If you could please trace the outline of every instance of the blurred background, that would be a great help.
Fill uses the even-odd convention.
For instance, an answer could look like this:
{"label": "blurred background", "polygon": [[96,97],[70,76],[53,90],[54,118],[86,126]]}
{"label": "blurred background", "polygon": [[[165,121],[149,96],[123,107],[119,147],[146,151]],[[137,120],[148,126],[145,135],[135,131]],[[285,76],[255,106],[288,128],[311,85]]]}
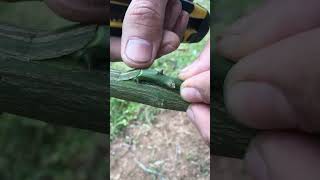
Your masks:
{"label": "blurred background", "polygon": [[[166,110],[162,110],[148,106],[124,101],[112,98],[110,102],[111,119],[110,124],[110,139],[111,143],[110,156],[111,179],[135,179],[139,178],[152,179],[210,179],[210,150],[201,138],[184,113]],[[81,180],[92,179],[106,179],[106,173],[108,169],[106,143],[106,136],[88,131],[51,125],[43,122],[7,114],[0,114],[0,179],[21,180],[29,180],[46,179],[51,180],[77,179]],[[54,29],[71,23],[55,16],[48,8],[41,3],[35,2],[12,4],[0,3],[0,23],[12,23],[20,26],[45,30]],[[259,4],[261,0],[244,0],[240,1],[228,0],[215,0],[213,6],[215,15],[211,21],[212,39],[240,17],[251,11]],[[208,35],[204,40],[196,44],[182,44],[177,51],[158,60],[151,68],[163,69],[165,74],[176,77],[181,69],[192,62],[199,54],[211,36]],[[213,156],[214,167],[212,177],[220,180],[249,179],[243,167],[243,162],[239,160]],[[210,0],[194,0],[203,6],[210,10]],[[111,67],[123,70],[128,68],[121,63],[112,63]]]}
{"label": "blurred background", "polygon": [[[36,180],[40,179],[53,180],[89,180],[93,179],[100,180],[105,180],[107,173],[107,155],[108,153],[106,148],[107,136],[89,131],[53,125],[38,121],[4,113],[0,115],[0,179],[7,180]],[[52,30],[72,23],[58,17],[42,3],[36,2],[28,2],[9,4],[0,2],[0,23],[4,23],[13,24],[22,27],[43,30]]]}
{"label": "blurred background", "polygon": [[[254,10],[263,0],[243,0],[239,1],[229,0],[215,0],[214,6],[213,4],[214,16],[212,19],[211,26],[213,30],[212,36],[214,42],[215,37],[224,31],[230,25],[241,17],[246,15]],[[244,167],[243,161],[239,159],[225,158],[227,157],[212,156],[213,164],[212,175],[213,179],[226,180],[250,180],[251,178],[247,173]]]}
{"label": "blurred background", "polygon": [[[110,105],[111,123],[110,121],[111,133],[111,157],[110,168],[111,179],[201,179],[210,179],[210,154],[208,146],[204,143],[197,131],[189,121],[185,113],[181,112],[159,109],[137,103],[129,102],[111,98]],[[165,74],[177,78],[180,71],[196,59],[207,43],[210,39],[210,33],[209,33],[201,42],[193,44],[181,44],[176,51],[157,60],[150,68],[157,69],[163,69]],[[111,68],[118,69],[122,71],[129,70],[127,66],[120,62],[115,63],[111,63]],[[194,2],[198,3],[210,11],[210,0],[195,0]]]}

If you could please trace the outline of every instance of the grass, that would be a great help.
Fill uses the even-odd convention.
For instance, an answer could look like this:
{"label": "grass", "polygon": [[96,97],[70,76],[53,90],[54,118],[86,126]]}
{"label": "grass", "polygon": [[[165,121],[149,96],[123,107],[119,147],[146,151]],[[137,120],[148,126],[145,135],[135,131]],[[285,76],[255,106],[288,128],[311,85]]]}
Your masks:
{"label": "grass", "polygon": [[[154,120],[156,116],[162,110],[145,105],[140,104],[111,98],[110,105],[110,113],[111,117],[110,124],[110,131],[111,135],[110,137],[111,141],[117,137],[130,123],[132,121],[136,120],[143,121],[150,124]],[[208,34],[201,42],[193,44],[181,44],[179,48],[174,52],[168,55],[162,57],[155,62],[150,68],[163,69],[165,74],[175,77],[177,77],[180,71],[185,67],[196,59],[202,50],[205,46],[206,42],[208,42],[210,38]],[[120,69],[124,71],[129,69],[125,64],[117,62],[119,63],[112,63],[111,67],[116,69]],[[210,0],[196,0],[195,2],[199,3],[207,9],[210,9]]]}

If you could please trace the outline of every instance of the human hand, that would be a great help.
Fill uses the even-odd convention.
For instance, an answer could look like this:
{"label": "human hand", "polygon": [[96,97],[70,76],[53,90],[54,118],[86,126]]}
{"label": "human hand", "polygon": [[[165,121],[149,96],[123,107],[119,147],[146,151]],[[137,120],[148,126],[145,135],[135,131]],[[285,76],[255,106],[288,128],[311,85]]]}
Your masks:
{"label": "human hand", "polygon": [[176,50],[180,43],[180,40],[187,26],[189,18],[188,13],[182,10],[182,6],[180,0],[132,0],[127,10],[122,27],[122,38],[111,37],[110,40],[111,45],[110,51],[111,59],[121,59],[129,66],[135,68],[145,68],[150,66],[156,58]]}
{"label": "human hand", "polygon": [[107,24],[109,20],[109,6],[107,6],[107,1],[105,0],[44,0],[44,1],[48,6],[51,9],[56,13],[61,16],[67,19],[78,22],[87,23]]}
{"label": "human hand", "polygon": [[228,109],[237,120],[251,127],[271,131],[258,136],[251,144],[246,156],[246,163],[250,174],[258,180],[270,179],[275,180],[290,180],[319,179],[320,175],[319,169],[320,163],[320,144],[317,137],[314,137],[314,133],[319,133],[320,129],[320,54],[319,48],[320,36],[320,1],[314,0],[272,0],[264,2],[263,6],[250,15],[241,19],[230,27],[219,39],[217,46],[218,53],[237,62],[228,75],[225,82],[225,102]]}
{"label": "human hand", "polygon": [[181,95],[183,99],[191,103],[187,111],[187,115],[199,131],[206,143],[210,145],[210,42],[207,45],[196,61],[195,61],[190,65],[183,69],[179,76],[180,79],[185,80],[181,86]]}

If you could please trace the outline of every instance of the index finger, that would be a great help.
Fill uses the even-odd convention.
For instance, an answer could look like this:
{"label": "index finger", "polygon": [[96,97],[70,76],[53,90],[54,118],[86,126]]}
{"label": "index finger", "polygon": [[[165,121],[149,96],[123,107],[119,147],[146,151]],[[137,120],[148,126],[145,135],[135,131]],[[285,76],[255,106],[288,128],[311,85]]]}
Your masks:
{"label": "index finger", "polygon": [[208,43],[197,59],[195,61],[180,72],[179,77],[180,79],[185,80],[191,77],[206,71],[210,70],[210,42],[208,42]]}

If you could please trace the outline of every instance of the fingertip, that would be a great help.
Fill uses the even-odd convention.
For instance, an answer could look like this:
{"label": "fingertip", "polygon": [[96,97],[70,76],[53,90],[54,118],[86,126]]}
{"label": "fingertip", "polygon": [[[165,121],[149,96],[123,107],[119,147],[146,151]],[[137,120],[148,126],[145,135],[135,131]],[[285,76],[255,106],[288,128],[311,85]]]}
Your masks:
{"label": "fingertip", "polygon": [[178,77],[179,79],[184,81],[185,79],[186,81],[186,78],[182,72],[181,71],[178,75]]}
{"label": "fingertip", "polygon": [[196,75],[189,78],[183,82],[180,88],[180,93],[183,99],[188,102],[195,103],[199,103],[210,104],[210,71],[206,71],[204,72]]}
{"label": "fingertip", "polygon": [[145,69],[151,66],[153,62],[154,61],[143,63],[137,63],[133,61],[129,60],[124,60],[123,58],[123,62],[128,66],[135,69],[139,68],[140,69]]}
{"label": "fingertip", "polygon": [[180,79],[185,80],[196,74],[195,70],[196,71],[198,70],[197,65],[197,64],[199,61],[198,59],[196,60],[189,65],[185,67],[185,68],[181,70],[178,76]]}
{"label": "fingertip", "polygon": [[158,52],[158,57],[168,54],[174,51],[179,47],[180,43],[180,38],[173,32],[166,30],[165,29],[161,45],[160,44],[160,48]]}
{"label": "fingertip", "polygon": [[183,80],[185,80],[191,77],[206,71],[210,70],[210,42],[208,42],[204,49],[196,60],[189,65],[183,69],[181,71],[179,74],[179,78]]}
{"label": "fingertip", "polygon": [[198,103],[203,102],[203,101],[202,97],[200,93],[196,88],[188,87],[182,87],[180,92],[181,96],[185,101],[194,103]]}
{"label": "fingertip", "polygon": [[129,39],[128,39],[125,46],[125,50],[122,51],[121,56],[125,64],[126,64],[130,67],[135,68],[146,68],[150,66],[153,62],[154,60],[152,56],[153,48],[153,44],[146,40],[137,37],[133,37]]}
{"label": "fingertip", "polygon": [[162,40],[163,36],[163,28],[164,24],[165,12],[167,1],[160,1],[154,0],[146,1],[132,0],[129,5],[127,9],[126,14],[123,20],[122,30],[122,34],[121,51],[122,57],[125,63],[131,67],[140,68],[145,68],[150,66],[154,61],[158,54]]}
{"label": "fingertip", "polygon": [[210,108],[208,105],[200,104],[193,104],[188,107],[187,114],[191,121],[195,126],[198,130],[203,138],[207,144],[210,144]]}
{"label": "fingertip", "polygon": [[129,38],[125,47],[125,55],[126,59],[128,59],[137,63],[145,63],[152,60],[152,54],[153,44],[148,41],[143,39],[137,38],[130,38],[130,40]]}
{"label": "fingertip", "polygon": [[270,129],[291,128],[295,128],[297,125],[292,109],[287,100],[287,99],[279,89],[269,84],[262,82],[253,82],[240,81],[228,86],[227,82],[225,93],[225,101],[228,111],[233,115],[235,119],[251,127],[261,129]]}

